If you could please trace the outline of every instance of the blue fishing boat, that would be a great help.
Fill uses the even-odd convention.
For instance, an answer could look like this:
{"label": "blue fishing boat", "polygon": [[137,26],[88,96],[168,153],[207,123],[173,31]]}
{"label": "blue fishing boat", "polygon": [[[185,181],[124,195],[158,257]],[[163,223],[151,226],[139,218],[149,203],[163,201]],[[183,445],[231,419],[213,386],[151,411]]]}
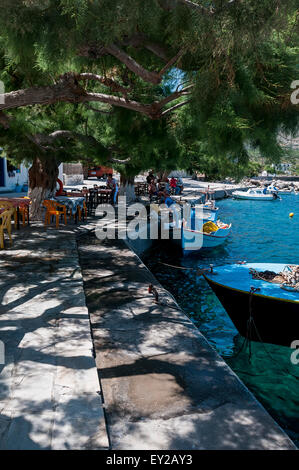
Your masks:
{"label": "blue fishing boat", "polygon": [[288,346],[295,340],[299,338],[299,267],[282,264],[266,263],[258,263],[250,264],[246,263],[220,266],[213,269],[211,273],[203,274],[206,280],[220,301],[233,322],[236,328],[241,335],[251,340]]}

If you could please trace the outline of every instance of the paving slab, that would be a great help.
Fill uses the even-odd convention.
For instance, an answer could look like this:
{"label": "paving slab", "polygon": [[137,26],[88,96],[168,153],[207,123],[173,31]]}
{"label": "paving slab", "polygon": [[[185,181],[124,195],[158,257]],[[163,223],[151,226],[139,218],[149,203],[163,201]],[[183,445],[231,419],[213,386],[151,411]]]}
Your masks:
{"label": "paving slab", "polygon": [[[137,449],[173,450],[188,449],[295,449],[294,444],[249,391],[177,305],[174,299],[157,281],[134,252],[121,240],[97,240],[93,233],[81,237],[78,242],[87,305],[89,309],[98,371],[102,387],[109,434],[112,449],[132,450]],[[158,289],[159,302],[155,304],[154,297],[147,292],[150,282]]]}
{"label": "paving slab", "polygon": [[81,269],[79,264],[76,237],[84,229],[77,227],[63,227],[59,230],[52,228],[45,229],[41,224],[35,223],[30,227],[23,228],[18,232],[13,232],[14,243],[12,248],[0,252],[0,339],[5,343],[5,364],[0,366],[0,450],[15,449],[29,450],[34,449],[109,449],[109,444],[105,421],[101,390],[94,356],[88,310],[86,306]]}

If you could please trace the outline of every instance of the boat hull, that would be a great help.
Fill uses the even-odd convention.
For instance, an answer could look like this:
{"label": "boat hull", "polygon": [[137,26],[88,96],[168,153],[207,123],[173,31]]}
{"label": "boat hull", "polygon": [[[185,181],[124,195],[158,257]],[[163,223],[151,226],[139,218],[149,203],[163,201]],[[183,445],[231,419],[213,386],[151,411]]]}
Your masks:
{"label": "boat hull", "polygon": [[182,228],[182,248],[184,253],[191,252],[195,252],[204,249],[214,248],[220,246],[226,241],[230,231],[231,226],[227,226],[229,227],[224,229],[218,229],[215,233],[208,234],[198,231]]}
{"label": "boat hull", "polygon": [[[250,337],[251,340],[268,343],[286,346],[290,347],[291,343],[299,337],[299,307],[298,303],[291,301],[248,292],[236,289],[219,283],[206,276],[204,277],[222,304],[240,334],[245,337]],[[248,323],[250,316],[250,311],[255,326],[251,323],[252,327],[248,330]]]}
{"label": "boat hull", "polygon": [[274,200],[274,196],[272,194],[258,195],[251,194],[253,195],[251,195],[246,192],[233,192],[232,195],[234,198],[239,199],[249,200],[268,201],[272,201]]}

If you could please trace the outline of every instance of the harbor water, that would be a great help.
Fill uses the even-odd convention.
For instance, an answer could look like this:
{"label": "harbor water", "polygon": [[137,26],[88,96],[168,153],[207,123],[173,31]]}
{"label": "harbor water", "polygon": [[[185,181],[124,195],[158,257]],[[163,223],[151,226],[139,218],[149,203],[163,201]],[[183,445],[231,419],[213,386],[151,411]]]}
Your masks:
{"label": "harbor water", "polygon": [[[235,263],[239,261],[299,264],[299,195],[281,195],[282,201],[257,201],[228,199],[217,202],[220,221],[233,224],[230,236],[223,246],[210,250],[201,250],[197,255],[185,256],[169,241],[162,241],[144,255],[143,260],[164,287],[172,293],[181,307],[214,347],[295,443],[299,447],[299,364],[291,363],[291,354],[295,351],[290,348],[254,342],[251,343],[251,355],[249,347],[241,349],[245,340],[239,335],[226,312],[202,276],[198,274],[199,268]],[[295,339],[299,340],[299,330],[293,334]],[[289,213],[294,213],[294,217],[289,217]],[[282,311],[280,321],[284,321]]]}

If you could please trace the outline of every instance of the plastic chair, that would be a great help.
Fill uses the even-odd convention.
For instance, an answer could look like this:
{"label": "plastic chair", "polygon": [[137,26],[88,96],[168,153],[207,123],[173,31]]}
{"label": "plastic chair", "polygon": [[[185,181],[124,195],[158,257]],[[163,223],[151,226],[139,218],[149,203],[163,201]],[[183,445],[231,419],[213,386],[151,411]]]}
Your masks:
{"label": "plastic chair", "polygon": [[13,209],[10,209],[6,210],[0,214],[0,222],[1,220],[0,229],[0,248],[4,250],[4,230],[6,230],[8,234],[10,241],[10,245],[12,245],[11,228],[11,219],[13,215],[14,211],[14,207]]}
{"label": "plastic chair", "polygon": [[[25,226],[25,224],[26,220],[28,224],[29,220],[29,206],[22,206],[24,207],[19,207],[19,213],[21,214],[22,218],[22,225]],[[22,199],[30,199],[30,198],[26,196]],[[31,205],[31,200],[30,203]]]}
{"label": "plastic chair", "polygon": [[12,212],[11,217],[14,217],[14,226],[16,229],[17,225],[17,213],[16,209],[13,205],[13,204],[7,201],[4,201],[0,200],[0,208],[7,210],[11,210]]}
{"label": "plastic chair", "polygon": [[63,216],[64,218],[65,225],[67,225],[66,206],[62,205],[55,201],[51,200],[44,200],[43,204],[46,208],[45,221],[45,226],[49,225],[50,223],[52,215],[56,217],[56,227],[58,230],[59,226],[59,220],[60,216]]}
{"label": "plastic chair", "polygon": [[[87,206],[85,200],[83,203],[83,215],[84,213],[86,220],[87,218]],[[82,218],[82,209],[79,205],[77,208],[78,212],[78,218],[80,222]]]}

